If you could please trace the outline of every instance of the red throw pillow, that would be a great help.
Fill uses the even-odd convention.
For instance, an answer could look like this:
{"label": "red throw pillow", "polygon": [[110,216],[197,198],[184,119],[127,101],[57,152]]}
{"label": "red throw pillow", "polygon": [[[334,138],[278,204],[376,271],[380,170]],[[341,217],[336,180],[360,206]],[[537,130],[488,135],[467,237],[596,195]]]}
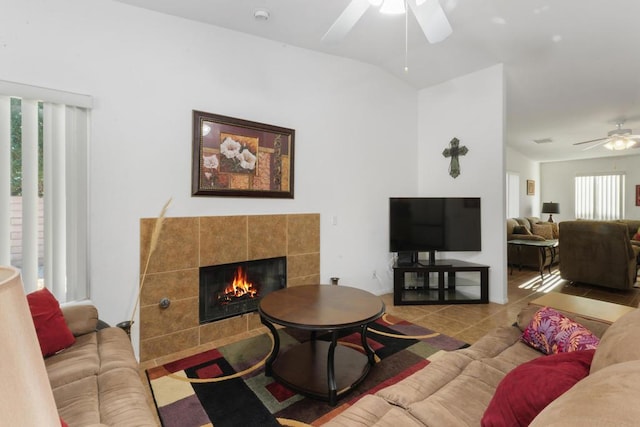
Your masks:
{"label": "red throw pillow", "polygon": [[549,404],[569,389],[580,380],[588,375],[595,350],[584,350],[539,357],[517,367],[507,374],[499,384],[494,395],[485,412],[481,422],[482,427],[499,426],[528,426],[538,414]]}
{"label": "red throw pillow", "polygon": [[66,323],[58,302],[46,287],[27,295],[27,299],[43,356],[48,356],[53,354],[70,346],[75,342],[75,338]]}

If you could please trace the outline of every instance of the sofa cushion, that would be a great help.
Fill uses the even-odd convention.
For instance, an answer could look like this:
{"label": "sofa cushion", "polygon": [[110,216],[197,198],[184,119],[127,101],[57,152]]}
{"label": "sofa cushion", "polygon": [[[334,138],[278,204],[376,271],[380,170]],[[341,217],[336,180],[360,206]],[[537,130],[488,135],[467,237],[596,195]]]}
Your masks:
{"label": "sofa cushion", "polygon": [[100,405],[100,422],[109,426],[120,426],[155,427],[149,416],[149,402],[147,402],[146,394],[137,369],[121,368],[115,368],[102,373],[98,377],[98,393]]}
{"label": "sofa cushion", "polygon": [[435,358],[429,365],[397,383],[379,391],[377,395],[396,406],[407,408],[414,403],[429,398],[432,394],[436,393],[454,379],[461,375],[470,363],[475,360],[490,358],[494,357],[506,351],[518,341],[519,337],[518,329],[511,327],[500,327],[488,333],[470,347],[452,352],[443,352],[441,357]]}
{"label": "sofa cushion", "polygon": [[513,234],[518,234],[529,235],[533,234],[524,226],[520,225],[513,227]]}
{"label": "sofa cushion", "polygon": [[425,399],[411,405],[408,409],[409,413],[427,426],[477,425],[488,405],[498,385],[505,375],[501,370],[495,369],[479,360],[474,360],[466,367],[462,373],[453,379],[432,395]]}
{"label": "sofa cushion", "polygon": [[553,234],[553,230],[551,224],[545,223],[534,223],[536,224],[532,224],[532,230],[531,230],[534,235],[538,235],[543,237],[546,240],[551,240],[554,238]]}
{"label": "sofa cushion", "polygon": [[108,370],[120,368],[128,368],[134,370],[138,369],[137,362],[128,336],[124,330],[116,327],[110,327],[97,331],[98,348],[100,352],[100,373],[104,372]]}
{"label": "sofa cushion", "polygon": [[28,294],[27,299],[29,307],[42,353],[45,357],[53,354],[70,346],[75,342],[75,338],[66,323],[58,302],[51,292],[46,288]]}
{"label": "sofa cushion", "polygon": [[321,425],[324,427],[367,427],[371,426],[382,427],[396,427],[400,426],[417,427],[423,425],[405,411],[390,404],[378,396],[372,395],[365,395],[346,411],[342,412],[339,416]]}
{"label": "sofa cushion", "polygon": [[569,389],[580,380],[588,375],[591,362],[595,350],[585,350],[540,357],[517,367],[505,376],[498,386],[492,399],[482,419],[481,426],[528,426],[535,417],[550,403]]}
{"label": "sofa cushion", "polygon": [[95,331],[98,323],[98,312],[95,306],[86,304],[78,304],[76,305],[70,305],[62,307],[62,312],[69,328],[74,335],[75,336],[83,335]]}
{"label": "sofa cushion", "polygon": [[640,405],[635,404],[635,397],[640,395],[640,359],[610,366],[589,375],[546,407],[532,422],[531,427],[545,427],[620,426],[637,426],[640,419]]}
{"label": "sofa cushion", "polygon": [[53,389],[53,393],[59,415],[71,426],[88,426],[95,425],[100,423],[100,403],[98,399],[98,384],[96,376],[89,376]]}
{"label": "sofa cushion", "polygon": [[608,366],[618,363],[640,359],[640,308],[626,314],[621,317],[608,328],[602,338],[591,367],[592,374]]}
{"label": "sofa cushion", "polygon": [[76,338],[76,343],[69,348],[52,356],[45,359],[45,364],[51,387],[54,389],[61,386],[84,378],[97,375],[100,368],[101,362],[97,346],[97,335],[95,333],[84,335]]}
{"label": "sofa cushion", "polygon": [[376,395],[391,404],[404,408],[424,425],[435,426],[466,425],[477,425],[492,397],[496,387],[505,375],[519,364],[540,356],[540,353],[519,342],[520,330],[514,327],[499,327],[490,332],[470,347],[452,352],[444,352],[424,368],[396,384],[378,391]]}
{"label": "sofa cushion", "polygon": [[549,354],[591,349],[595,349],[598,346],[599,340],[595,335],[582,325],[573,321],[556,310],[548,307],[543,307],[538,310],[527,327],[524,331],[521,338],[523,342],[544,353]]}

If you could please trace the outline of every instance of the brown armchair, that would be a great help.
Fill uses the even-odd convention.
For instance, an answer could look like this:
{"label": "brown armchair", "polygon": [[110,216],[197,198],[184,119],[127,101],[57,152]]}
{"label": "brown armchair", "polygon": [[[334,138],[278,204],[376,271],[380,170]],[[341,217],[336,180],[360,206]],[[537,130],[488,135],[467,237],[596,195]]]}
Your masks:
{"label": "brown armchair", "polygon": [[631,244],[628,225],[618,221],[605,221],[577,220],[560,222],[560,245],[563,249],[563,258],[560,264],[561,278],[572,281],[619,289],[628,289],[633,287],[637,277],[637,262],[640,251],[640,247]]}
{"label": "brown armchair", "polygon": [[[547,223],[542,223],[538,217],[528,217],[526,218],[511,218],[507,219],[507,240],[527,240],[542,241],[557,238],[558,231],[557,224]],[[517,266],[529,267],[539,271],[549,266],[552,261],[550,256],[547,256],[543,263],[543,258],[538,247],[524,247],[518,248],[508,245],[507,249],[508,265]],[[558,246],[555,251],[554,263],[558,263],[560,251]]]}

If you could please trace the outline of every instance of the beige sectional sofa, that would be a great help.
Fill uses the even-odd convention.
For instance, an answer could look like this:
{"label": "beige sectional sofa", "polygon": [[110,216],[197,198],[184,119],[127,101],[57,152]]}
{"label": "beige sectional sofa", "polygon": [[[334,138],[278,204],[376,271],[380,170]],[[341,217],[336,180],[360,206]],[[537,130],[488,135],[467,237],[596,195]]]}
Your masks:
{"label": "beige sectional sofa", "polygon": [[[542,241],[552,239],[558,239],[558,223],[553,223],[543,222],[537,217],[530,217],[520,218],[509,218],[506,220],[507,232],[507,241],[512,240],[521,240]],[[550,255],[546,256],[544,260],[538,247],[522,247],[518,248],[510,245],[507,247],[508,265],[513,266],[521,266],[534,268],[538,270],[548,267],[552,260]],[[560,262],[560,247],[555,248],[555,256],[552,263],[556,264]]]}
{"label": "beige sectional sofa", "polygon": [[77,305],[62,308],[65,319],[76,340],[72,346],[44,360],[59,415],[70,427],[79,426],[158,426],[147,400],[146,393],[140,377],[137,363],[127,334],[121,328],[109,327],[97,330],[98,322],[98,313],[95,307],[90,305]]}
{"label": "beige sectional sofa", "polygon": [[[520,341],[522,332],[539,306],[528,306],[518,316],[517,325],[497,328],[469,347],[440,355],[424,368],[399,382],[361,399],[327,423],[326,427],[367,426],[479,426],[486,410],[501,380],[517,366],[539,357],[547,357]],[[576,426],[595,425],[628,426],[637,425],[640,418],[640,406],[635,403],[635,397],[640,391],[640,310],[633,310],[616,321],[612,326],[567,313],[566,314],[602,338],[593,358],[589,374],[552,402],[535,417],[531,426]]]}

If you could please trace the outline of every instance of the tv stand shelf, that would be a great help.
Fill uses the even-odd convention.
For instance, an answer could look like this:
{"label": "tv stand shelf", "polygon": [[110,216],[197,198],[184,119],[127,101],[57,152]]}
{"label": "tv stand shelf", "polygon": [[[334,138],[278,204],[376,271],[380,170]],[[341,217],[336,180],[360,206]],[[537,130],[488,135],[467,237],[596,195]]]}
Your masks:
{"label": "tv stand shelf", "polygon": [[432,265],[427,261],[423,261],[409,265],[394,265],[394,305],[454,304],[475,303],[488,303],[488,272],[489,266],[452,259],[438,260]]}

